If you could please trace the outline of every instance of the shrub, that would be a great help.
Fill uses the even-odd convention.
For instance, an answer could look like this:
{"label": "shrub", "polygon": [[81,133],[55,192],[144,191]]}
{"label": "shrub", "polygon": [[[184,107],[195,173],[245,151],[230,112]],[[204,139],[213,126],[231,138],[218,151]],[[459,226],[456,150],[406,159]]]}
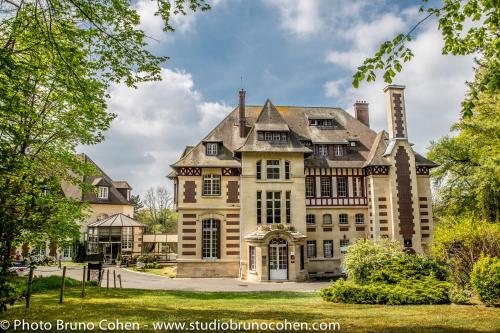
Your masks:
{"label": "shrub", "polygon": [[450,290],[449,297],[451,302],[455,304],[466,305],[466,304],[470,304],[470,299],[472,295],[471,295],[470,291],[455,285]]}
{"label": "shrub", "polygon": [[348,247],[347,253],[343,262],[343,266],[348,274],[350,280],[359,283],[364,283],[369,282],[369,277],[377,270],[387,265],[393,258],[405,255],[400,244],[401,243],[395,241],[383,240],[379,242],[374,242],[362,239]]}
{"label": "shrub", "polygon": [[321,290],[321,295],[324,300],[332,302],[342,303],[365,304],[386,304],[390,305],[431,304],[445,304],[450,302],[449,297],[449,292],[450,286],[448,282],[439,281],[430,277],[420,281],[410,280],[394,285],[383,283],[358,284],[354,282],[341,279],[336,281],[329,287]]}
{"label": "shrub", "polygon": [[500,259],[486,256],[482,256],[475,264],[472,272],[470,281],[474,291],[478,294],[481,301],[488,305],[500,305]]}

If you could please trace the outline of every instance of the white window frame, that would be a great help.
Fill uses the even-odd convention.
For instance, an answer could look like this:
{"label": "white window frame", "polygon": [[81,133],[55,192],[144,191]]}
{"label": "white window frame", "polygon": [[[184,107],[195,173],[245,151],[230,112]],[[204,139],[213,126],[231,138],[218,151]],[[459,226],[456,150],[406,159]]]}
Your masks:
{"label": "white window frame", "polygon": [[323,254],[325,258],[332,258],[333,256],[333,240],[323,240]]}
{"label": "white window frame", "polygon": [[123,251],[132,251],[133,245],[133,228],[131,227],[123,227],[122,230],[121,249]]}
{"label": "white window frame", "polygon": [[328,145],[324,144],[320,144],[319,146],[318,144],[318,152],[319,156],[325,157],[328,156]]}
{"label": "white window frame", "polygon": [[361,225],[364,224],[364,214],[360,213],[359,213],[355,215],[355,224]]}
{"label": "white window frame", "polygon": [[280,141],[281,139],[281,133],[279,132],[273,132],[273,141]]}
{"label": "white window frame", "polygon": [[[266,179],[275,180],[279,180],[281,175],[281,167],[280,160],[266,160]],[[271,179],[270,175],[272,174],[274,175]],[[272,170],[272,173],[269,172]]]}
{"label": "white window frame", "polygon": [[97,193],[97,198],[100,199],[108,199],[109,195],[109,187],[105,186],[98,186]]}
{"label": "white window frame", "polygon": [[202,221],[202,243],[203,241],[202,255],[203,259],[217,259],[218,257],[219,241],[218,236],[218,228],[220,224],[218,220],[214,219],[207,219]]}
{"label": "white window frame", "polygon": [[264,140],[267,141],[272,141],[273,136],[272,133],[273,132],[264,132]]}
{"label": "white window frame", "polygon": [[339,224],[342,225],[346,225],[350,224],[347,222],[349,221],[348,214],[344,213],[340,213],[342,214],[339,214]]}
{"label": "white window frame", "polygon": [[340,252],[343,254],[347,253],[347,249],[350,244],[349,241],[349,239],[341,239],[340,242]]}
{"label": "white window frame", "polygon": [[331,225],[332,223],[332,215],[330,214],[323,214],[323,224],[326,225]]}
{"label": "white window frame", "polygon": [[353,177],[353,196],[356,197],[362,197],[363,195],[362,177]]}
{"label": "white window frame", "polygon": [[317,254],[317,247],[316,240],[308,240],[306,244],[307,244],[307,257],[310,258],[316,258]]}
{"label": "white window frame", "polygon": [[312,176],[306,176],[305,181],[305,190],[306,198],[314,197],[315,195],[314,190],[314,186],[315,178]]}
{"label": "white window frame", "polygon": [[[343,177],[337,177],[337,197],[347,197],[348,195],[347,177],[341,176]],[[340,179],[344,179],[343,180],[341,183]]]}
{"label": "white window frame", "polygon": [[331,187],[332,182],[330,177],[328,176],[322,176],[320,179],[320,181],[321,197],[325,197],[327,198],[332,196],[332,185]]}
{"label": "white window frame", "polygon": [[334,145],[334,156],[344,156],[344,149],[342,145]]}
{"label": "white window frame", "polygon": [[256,247],[254,246],[249,246],[249,270],[251,271],[255,271],[256,269]]}
{"label": "white window frame", "polygon": [[314,214],[306,214],[306,224],[309,225],[315,225],[316,223],[316,217],[315,219],[316,215]]}
{"label": "white window frame", "polygon": [[281,191],[266,191],[266,222],[269,224],[277,224],[281,223],[282,210],[281,197]]}
{"label": "white window frame", "polygon": [[208,174],[203,176],[203,188],[202,190],[203,196],[221,196],[221,176],[217,174]]}
{"label": "white window frame", "polygon": [[209,156],[216,156],[218,153],[218,143],[217,143],[210,142],[206,144],[206,155]]}

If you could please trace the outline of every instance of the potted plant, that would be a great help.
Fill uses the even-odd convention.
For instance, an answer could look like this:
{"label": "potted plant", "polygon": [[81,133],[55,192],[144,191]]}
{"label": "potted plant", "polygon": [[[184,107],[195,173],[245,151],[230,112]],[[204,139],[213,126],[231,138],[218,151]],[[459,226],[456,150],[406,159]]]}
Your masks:
{"label": "potted plant", "polygon": [[116,258],[116,267],[121,267],[122,258],[121,254],[118,254]]}

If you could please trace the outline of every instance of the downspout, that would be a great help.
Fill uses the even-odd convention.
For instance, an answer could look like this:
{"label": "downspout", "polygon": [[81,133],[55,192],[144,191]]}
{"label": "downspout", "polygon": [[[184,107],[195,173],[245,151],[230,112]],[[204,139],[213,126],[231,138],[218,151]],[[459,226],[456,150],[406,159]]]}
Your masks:
{"label": "downspout", "polygon": [[239,190],[240,197],[239,204],[240,202],[239,217],[239,224],[240,244],[240,249],[239,254],[240,258],[239,263],[239,275],[240,281],[242,278],[242,259],[243,241],[243,237],[242,222],[243,214],[242,216],[243,210],[242,212],[243,206],[242,202],[243,196],[242,197],[243,189],[243,180],[242,169],[241,167],[240,174],[240,192]]}

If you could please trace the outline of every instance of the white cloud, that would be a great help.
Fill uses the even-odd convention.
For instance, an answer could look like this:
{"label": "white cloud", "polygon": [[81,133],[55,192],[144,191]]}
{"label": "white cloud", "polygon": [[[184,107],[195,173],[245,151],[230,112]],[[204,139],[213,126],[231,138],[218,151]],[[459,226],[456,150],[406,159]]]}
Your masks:
{"label": "white cloud", "polygon": [[330,98],[334,98],[339,96],[341,92],[341,86],[345,83],[344,80],[332,80],[334,81],[329,81],[324,84],[325,95]]}
{"label": "white cloud", "polygon": [[266,0],[266,3],[278,9],[280,16],[281,24],[284,29],[299,37],[305,37],[321,30],[323,23],[319,11],[319,0]]}
{"label": "white cloud", "polygon": [[193,79],[190,74],[179,70],[171,70],[163,68],[161,73],[163,81],[143,83],[137,89],[129,88],[122,84],[116,85],[110,91],[111,98],[108,103],[109,111],[116,113],[117,117],[108,132],[106,141],[95,147],[84,147],[84,151],[88,153],[114,179],[126,179],[134,188],[134,192],[143,194],[149,186],[164,185],[171,185],[165,177],[170,170],[169,164],[175,162],[186,145],[196,144],[205,135],[224,117],[231,111],[230,107],[221,102],[206,101],[198,91],[194,89]]}
{"label": "white cloud", "polygon": [[[405,93],[409,138],[415,145],[415,149],[423,154],[429,145],[429,141],[434,140],[446,134],[452,123],[459,119],[460,111],[460,104],[464,96],[466,89],[465,81],[473,78],[473,57],[442,56],[441,51],[443,43],[440,33],[432,24],[419,34],[409,45],[415,55],[414,59],[405,65],[402,72],[397,75],[394,83],[405,85],[406,89]],[[359,89],[355,89],[351,86],[338,94],[343,96],[339,101],[346,107],[350,107],[355,100],[367,100],[370,104],[370,120],[372,128],[378,130],[387,129],[386,104],[385,96],[383,92],[384,82],[380,74],[376,83],[362,83]],[[369,52],[365,52],[364,57],[372,55]]]}

